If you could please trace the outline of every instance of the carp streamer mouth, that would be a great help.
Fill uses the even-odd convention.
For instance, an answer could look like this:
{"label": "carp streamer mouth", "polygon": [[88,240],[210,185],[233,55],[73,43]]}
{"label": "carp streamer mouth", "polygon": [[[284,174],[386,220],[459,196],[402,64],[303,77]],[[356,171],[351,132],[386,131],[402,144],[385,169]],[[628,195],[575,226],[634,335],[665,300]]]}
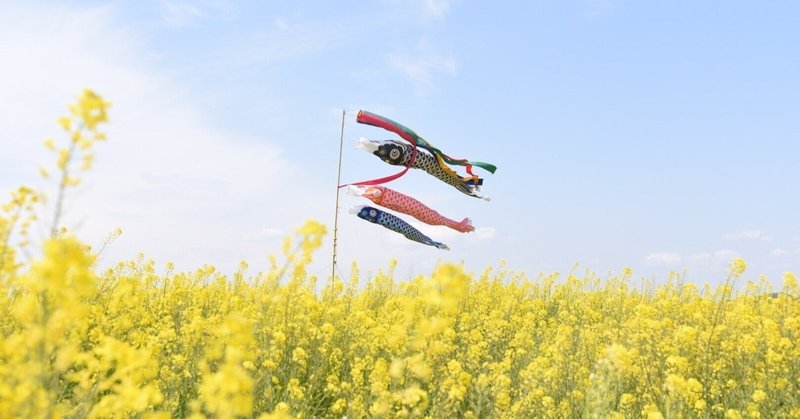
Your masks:
{"label": "carp streamer mouth", "polygon": [[365,205],[362,205],[358,206],[353,206],[349,211],[350,214],[357,214],[365,207],[366,207]]}
{"label": "carp streamer mouth", "polygon": [[379,148],[379,144],[377,142],[373,141],[367,139],[362,137],[363,138],[360,138],[357,144],[357,148],[360,149],[367,151],[371,153],[377,152]]}

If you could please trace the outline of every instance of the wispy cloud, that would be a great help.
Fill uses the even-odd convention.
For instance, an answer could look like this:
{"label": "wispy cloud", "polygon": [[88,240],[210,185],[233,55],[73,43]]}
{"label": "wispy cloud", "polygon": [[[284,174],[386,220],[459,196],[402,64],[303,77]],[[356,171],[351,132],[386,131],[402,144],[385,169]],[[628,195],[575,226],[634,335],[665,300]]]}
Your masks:
{"label": "wispy cloud", "polygon": [[704,263],[711,259],[711,253],[707,252],[700,252],[691,255],[687,257],[687,261],[694,264],[703,263]]}
{"label": "wispy cloud", "polygon": [[674,252],[665,251],[659,252],[652,253],[645,258],[645,262],[649,265],[654,266],[675,266],[679,264],[683,259],[681,255]]}
{"label": "wispy cloud", "polygon": [[443,242],[454,248],[462,248],[466,246],[471,246],[476,245],[493,240],[497,237],[497,230],[493,227],[488,227],[484,226],[476,228],[473,232],[465,234],[443,226],[432,226],[413,220],[408,220],[413,226],[429,236],[434,240]]}
{"label": "wispy cloud", "polygon": [[326,50],[344,45],[352,37],[355,30],[349,25],[338,20],[300,22],[284,17],[279,17],[274,20],[272,24],[250,35],[240,47],[241,51],[235,54],[241,61],[260,63],[277,63],[292,60],[306,58]]}
{"label": "wispy cloud", "polygon": [[181,27],[193,25],[203,20],[212,19],[230,19],[235,16],[234,7],[234,2],[223,0],[160,0],[162,18],[166,24],[170,26]]}
{"label": "wispy cloud", "polygon": [[[258,260],[279,246],[277,225],[296,225],[309,216],[319,216],[301,195],[321,192],[303,181],[299,168],[288,161],[279,147],[265,138],[251,138],[214,126],[195,103],[180,92],[180,84],[155,70],[141,66],[148,54],[130,34],[120,30],[112,9],[86,10],[18,7],[13,17],[0,16],[0,40],[13,31],[14,44],[3,50],[9,64],[0,67],[0,89],[15,98],[13,112],[0,112],[0,116],[14,114],[14,120],[0,125],[0,138],[42,138],[59,133],[54,120],[86,83],[112,102],[108,142],[97,146],[95,169],[86,176],[86,185],[68,197],[65,218],[67,225],[78,226],[80,237],[95,244],[116,227],[123,227],[125,234],[104,254],[106,258],[124,258],[137,254],[145,243],[148,251],[188,268],[210,262],[224,268],[241,259]],[[2,166],[9,157],[31,165],[31,176],[44,153],[39,141],[27,141],[36,145],[32,148],[3,143],[5,149],[15,151],[2,157]],[[54,14],[59,21],[80,23],[52,25]],[[280,197],[281,205],[273,205],[278,199],[262,200],[264,196]],[[41,60],[51,60],[50,65],[41,65]]]}
{"label": "wispy cloud", "polygon": [[800,248],[792,250],[788,250],[781,248],[776,248],[771,251],[771,254],[775,256],[780,257],[792,255],[800,255]]}
{"label": "wispy cloud", "polygon": [[740,255],[737,251],[725,248],[712,251],[705,251],[692,254],[686,257],[686,262],[697,266],[726,264]]}
{"label": "wispy cloud", "polygon": [[481,227],[477,229],[476,228],[475,232],[475,237],[479,240],[489,240],[495,238],[497,234],[495,229],[492,227]]}
{"label": "wispy cloud", "polygon": [[451,2],[450,0],[422,0],[422,7],[427,17],[434,18],[442,18],[448,12],[450,8]]}
{"label": "wispy cloud", "polygon": [[714,252],[714,258],[719,262],[729,262],[733,259],[740,256],[739,252],[731,249],[719,249]]}
{"label": "wispy cloud", "polygon": [[454,56],[442,54],[437,51],[427,43],[421,42],[413,52],[404,51],[390,53],[386,55],[386,61],[390,68],[401,73],[410,80],[414,87],[414,91],[416,95],[424,96],[438,91],[437,78],[443,75],[452,75],[456,73],[457,69],[457,63]]}
{"label": "wispy cloud", "polygon": [[616,12],[620,5],[618,0],[584,0],[583,5],[583,12],[586,17],[593,19],[602,19],[611,16]]}
{"label": "wispy cloud", "polygon": [[790,254],[790,252],[784,249],[780,248],[775,248],[777,249],[773,249],[771,252],[772,255],[780,257],[783,256]]}
{"label": "wispy cloud", "polygon": [[451,8],[453,1],[449,0],[389,0],[389,3],[417,19],[424,21],[443,19]]}
{"label": "wispy cloud", "polygon": [[723,236],[724,240],[730,241],[739,240],[755,240],[768,241],[772,240],[772,237],[763,234],[762,230],[754,229],[750,229],[748,230],[743,230],[736,233],[727,234]]}

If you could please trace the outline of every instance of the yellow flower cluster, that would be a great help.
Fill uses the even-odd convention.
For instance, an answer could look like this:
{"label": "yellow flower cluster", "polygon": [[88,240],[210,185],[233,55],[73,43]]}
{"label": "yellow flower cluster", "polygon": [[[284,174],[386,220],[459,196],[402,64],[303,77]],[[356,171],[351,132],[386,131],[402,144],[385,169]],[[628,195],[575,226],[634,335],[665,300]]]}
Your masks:
{"label": "yellow flower cluster", "polygon": [[[34,217],[32,207],[43,198],[27,188],[20,188],[0,212],[0,417],[114,417],[331,418],[354,417],[404,418],[721,417],[800,417],[800,290],[794,273],[785,273],[781,290],[774,290],[764,277],[735,288],[746,269],[745,261],[735,258],[723,286],[699,288],[674,275],[664,284],[632,284],[633,272],[629,267],[603,281],[594,274],[543,275],[533,279],[500,268],[475,275],[456,265],[441,265],[429,276],[395,280],[394,265],[363,281],[355,264],[348,279],[334,277],[321,284],[305,270],[326,232],[325,226],[311,220],[298,229],[296,240],[285,240],[283,266],[273,257],[268,271],[251,275],[245,262],[231,278],[206,265],[192,272],[176,272],[170,262],[163,271],[142,255],[98,273],[95,263],[97,254],[69,234],[54,234],[33,262],[18,263],[11,232],[25,233]],[[74,135],[67,155],[86,142],[84,129],[98,141],[96,126],[105,120],[107,103],[87,90],[61,124]],[[58,164],[65,180],[69,175],[68,164]],[[57,212],[65,185],[61,182]]]}
{"label": "yellow flower cluster", "polygon": [[314,277],[304,273],[305,254],[320,246],[324,226],[311,221],[298,230],[300,247],[289,278],[278,268],[259,274],[248,274],[246,264],[231,279],[206,266],[188,273],[159,272],[154,262],[142,258],[119,264],[98,275],[93,268],[94,257],[87,247],[68,235],[48,241],[42,258],[0,284],[0,411],[4,417],[141,415],[148,417],[581,417],[678,417],[710,414],[715,417],[800,417],[800,344],[800,306],[796,278],[787,272],[783,289],[775,294],[764,281],[748,284],[742,292],[731,296],[727,284],[711,291],[675,280],[660,286],[631,287],[629,270],[603,281],[591,274],[584,277],[549,275],[532,280],[520,275],[488,270],[476,277],[453,265],[442,265],[431,276],[395,281],[392,268],[360,283],[357,268],[346,282],[337,277],[318,288]]}
{"label": "yellow flower cluster", "polygon": [[[23,186],[13,191],[10,200],[0,206],[0,280],[9,277],[17,268],[16,248],[25,248],[30,244],[29,237],[30,228],[37,219],[35,206],[43,200],[43,196],[29,187]],[[15,233],[20,239],[15,247],[12,242],[12,237]]]}
{"label": "yellow flower cluster", "polygon": [[[60,147],[50,138],[44,141],[45,147],[56,154],[56,170],[61,174],[58,183],[58,193],[55,205],[55,212],[52,223],[51,236],[55,236],[60,228],[59,224],[63,199],[66,189],[80,185],[80,178],[74,173],[73,162],[77,159],[81,160],[80,171],[90,170],[94,160],[93,147],[95,143],[106,139],[105,133],[99,130],[99,124],[107,122],[107,110],[112,105],[90,89],[85,89],[75,102],[69,106],[69,115],[60,117],[58,121],[62,128],[69,135],[70,140],[66,146]],[[39,173],[47,179],[50,175],[50,170],[40,166]]]}

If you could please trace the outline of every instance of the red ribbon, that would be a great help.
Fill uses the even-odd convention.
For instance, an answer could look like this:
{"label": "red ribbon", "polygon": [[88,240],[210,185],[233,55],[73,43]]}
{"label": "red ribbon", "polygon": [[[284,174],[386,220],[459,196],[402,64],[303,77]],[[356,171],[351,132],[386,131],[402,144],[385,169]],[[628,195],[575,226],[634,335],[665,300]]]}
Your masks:
{"label": "red ribbon", "polygon": [[387,183],[396,179],[404,175],[411,167],[415,161],[417,156],[417,148],[416,144],[412,142],[412,153],[411,157],[405,167],[402,171],[393,175],[375,179],[341,185],[337,186],[340,188],[351,185],[356,186],[372,186]]}

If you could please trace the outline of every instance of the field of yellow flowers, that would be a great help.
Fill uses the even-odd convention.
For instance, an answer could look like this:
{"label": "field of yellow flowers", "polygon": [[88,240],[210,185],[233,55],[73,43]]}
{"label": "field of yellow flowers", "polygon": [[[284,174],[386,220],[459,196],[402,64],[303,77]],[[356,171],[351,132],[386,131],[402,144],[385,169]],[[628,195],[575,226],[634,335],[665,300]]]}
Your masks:
{"label": "field of yellow flowers", "polygon": [[312,220],[300,227],[294,240],[287,239],[281,258],[274,258],[269,272],[249,273],[246,263],[230,278],[206,265],[192,272],[174,272],[169,263],[164,270],[143,257],[119,263],[101,273],[94,265],[97,253],[58,226],[58,209],[66,189],[78,183],[75,164],[89,167],[94,143],[104,138],[97,126],[105,121],[108,104],[89,90],[60,122],[71,139],[63,150],[47,142],[56,155],[57,195],[51,237],[41,244],[41,255],[24,262],[30,228],[45,196],[23,186],[0,210],[0,417],[349,417],[508,417],[554,418],[569,417],[800,417],[800,288],[791,272],[775,290],[766,280],[741,283],[747,264],[738,258],[731,263],[725,284],[715,289],[684,283],[678,274],[659,286],[638,282],[629,269],[603,279],[591,273],[530,277],[491,268],[476,276],[459,266],[443,265],[429,276],[395,279],[392,268],[362,279],[355,265],[349,278],[318,279],[305,271],[314,251],[321,246],[326,227]]}

